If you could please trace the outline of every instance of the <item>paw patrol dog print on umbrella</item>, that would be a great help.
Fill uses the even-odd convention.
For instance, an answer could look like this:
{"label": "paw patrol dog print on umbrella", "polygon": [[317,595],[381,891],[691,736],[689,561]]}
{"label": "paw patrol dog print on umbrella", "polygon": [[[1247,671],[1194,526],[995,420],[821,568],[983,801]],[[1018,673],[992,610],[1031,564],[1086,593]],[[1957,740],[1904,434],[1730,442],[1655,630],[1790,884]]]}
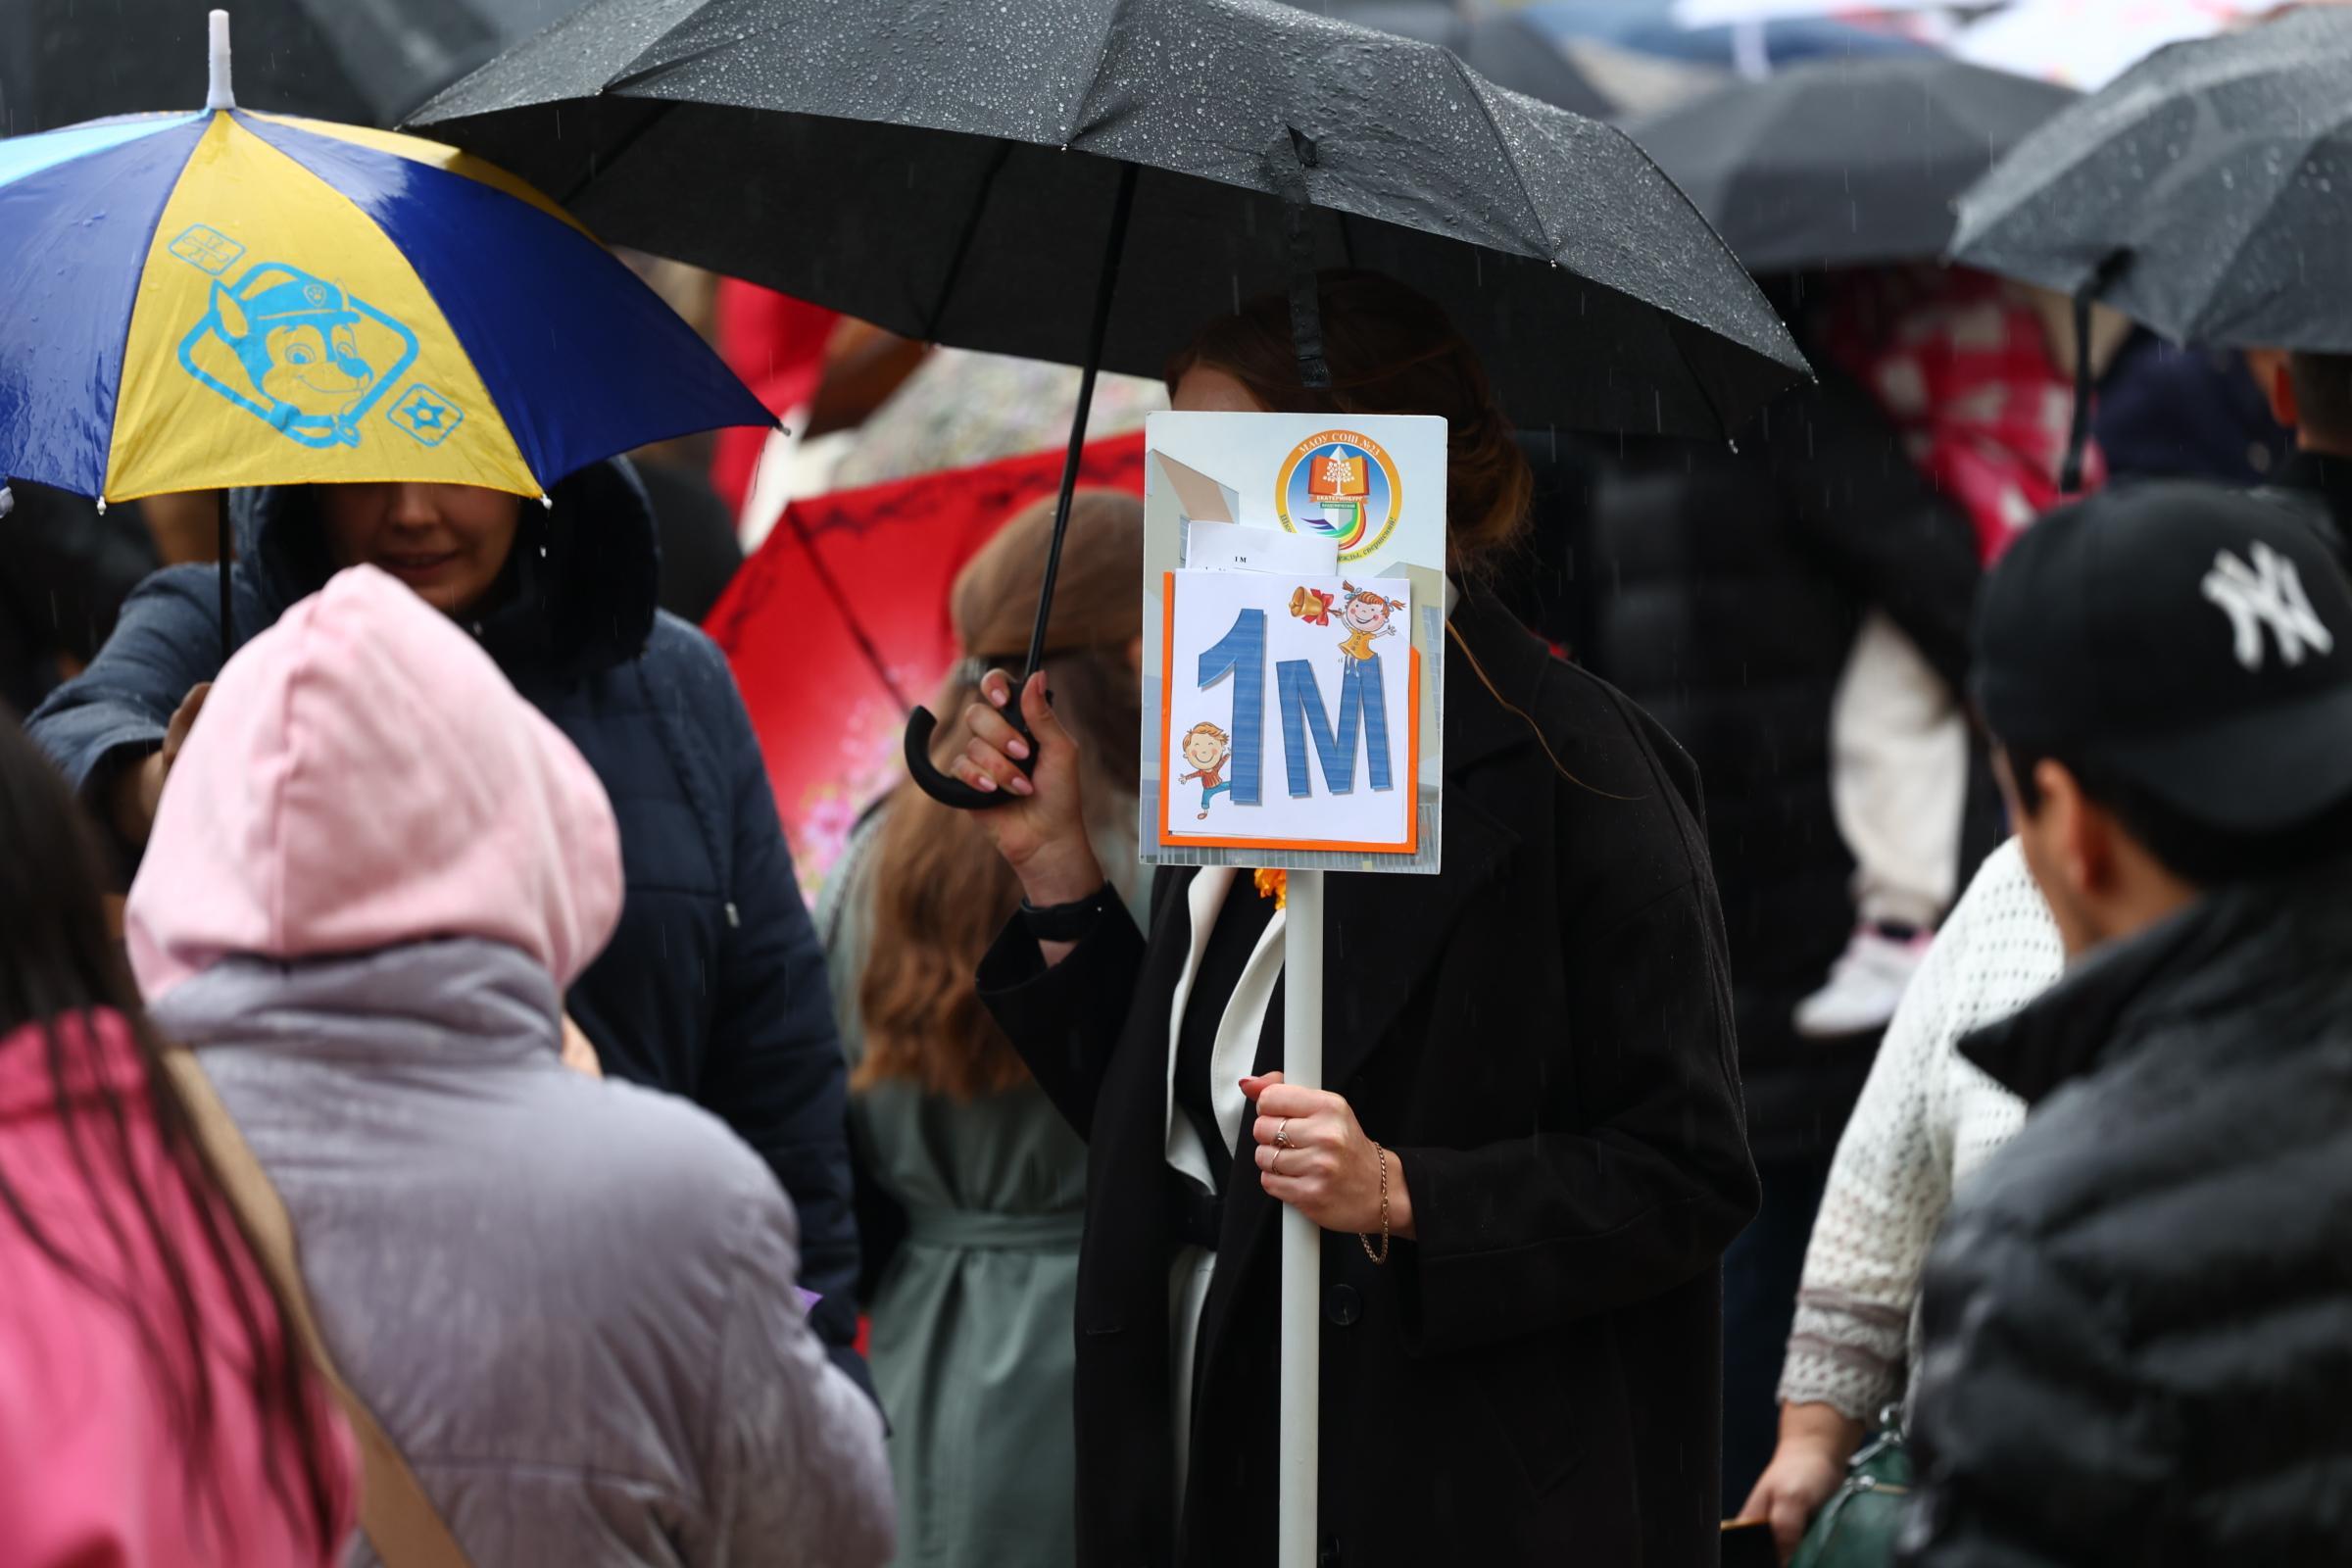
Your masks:
{"label": "paw patrol dog print on umbrella", "polygon": [[215,12],[213,90],[205,112],[128,117],[0,142],[0,472],[116,501],[166,491],[346,481],[451,482],[542,498],[566,473],[640,444],[723,425],[772,423],[771,416],[678,317],[562,211],[518,180],[446,146],[399,135],[236,109],[228,89],[224,15]]}

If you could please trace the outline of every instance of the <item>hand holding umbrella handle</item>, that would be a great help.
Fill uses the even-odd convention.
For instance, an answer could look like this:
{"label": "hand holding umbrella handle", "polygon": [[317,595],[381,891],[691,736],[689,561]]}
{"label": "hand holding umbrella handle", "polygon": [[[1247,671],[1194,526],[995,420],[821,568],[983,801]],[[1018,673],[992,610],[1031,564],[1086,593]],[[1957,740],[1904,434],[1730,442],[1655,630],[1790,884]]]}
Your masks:
{"label": "hand holding umbrella handle", "polygon": [[[945,773],[932,762],[930,749],[938,721],[927,708],[917,707],[909,714],[905,732],[904,757],[910,778],[927,796],[943,805],[959,809],[978,810],[1004,806],[1019,798],[1004,791],[982,791]],[[1034,772],[1036,755],[1035,738],[1015,704],[1005,710],[1005,718],[1030,744],[1030,756],[1019,761],[1023,772]]]}

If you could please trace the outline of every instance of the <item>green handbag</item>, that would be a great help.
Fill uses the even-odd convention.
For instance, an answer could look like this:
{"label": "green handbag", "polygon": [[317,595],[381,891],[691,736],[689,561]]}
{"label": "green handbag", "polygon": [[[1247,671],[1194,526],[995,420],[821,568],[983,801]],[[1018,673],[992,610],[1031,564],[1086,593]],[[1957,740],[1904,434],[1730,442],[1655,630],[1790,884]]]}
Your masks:
{"label": "green handbag", "polygon": [[1847,1477],[1816,1516],[1790,1560],[1790,1568],[1887,1568],[1894,1562],[1896,1541],[1912,1482],[1912,1462],[1903,1443],[1895,1410],[1888,1410],[1883,1430],[1852,1456]]}

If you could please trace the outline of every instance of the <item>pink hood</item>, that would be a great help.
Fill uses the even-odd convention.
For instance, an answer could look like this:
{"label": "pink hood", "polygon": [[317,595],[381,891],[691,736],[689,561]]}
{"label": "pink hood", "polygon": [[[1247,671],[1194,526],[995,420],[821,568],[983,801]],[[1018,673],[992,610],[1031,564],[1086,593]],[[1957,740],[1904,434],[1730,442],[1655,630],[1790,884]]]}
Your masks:
{"label": "pink hood", "polygon": [[287,959],[367,952],[435,938],[479,936],[525,950],[566,988],[611,938],[622,900],[617,827],[602,785],[569,741],[512,688],[490,658],[446,617],[389,575],[366,565],[341,572],[238,652],[220,675],[172,771],[125,913],[128,952],[140,986],[151,1001],[229,954]]}

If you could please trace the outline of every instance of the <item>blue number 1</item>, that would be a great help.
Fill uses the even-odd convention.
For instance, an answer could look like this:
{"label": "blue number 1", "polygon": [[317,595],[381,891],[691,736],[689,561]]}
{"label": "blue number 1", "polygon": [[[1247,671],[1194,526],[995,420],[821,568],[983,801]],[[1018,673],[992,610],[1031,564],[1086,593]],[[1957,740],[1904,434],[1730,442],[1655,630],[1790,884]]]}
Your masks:
{"label": "blue number 1", "polygon": [[1230,675],[1235,678],[1231,739],[1232,800],[1237,805],[1260,805],[1265,694],[1266,621],[1263,609],[1241,610],[1228,633],[1199,657],[1198,686],[1204,691]]}

